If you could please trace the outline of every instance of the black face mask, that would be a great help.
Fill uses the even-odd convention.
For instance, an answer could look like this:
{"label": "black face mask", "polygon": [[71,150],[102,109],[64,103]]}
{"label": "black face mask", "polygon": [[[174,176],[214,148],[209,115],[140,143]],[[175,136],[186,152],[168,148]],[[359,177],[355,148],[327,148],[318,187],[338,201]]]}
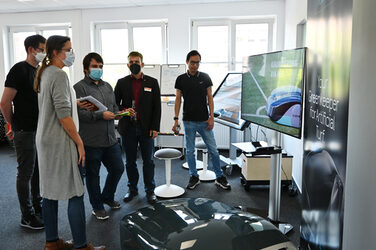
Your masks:
{"label": "black face mask", "polygon": [[137,75],[141,70],[141,66],[139,64],[133,63],[135,64],[131,64],[130,67],[129,67],[132,74]]}

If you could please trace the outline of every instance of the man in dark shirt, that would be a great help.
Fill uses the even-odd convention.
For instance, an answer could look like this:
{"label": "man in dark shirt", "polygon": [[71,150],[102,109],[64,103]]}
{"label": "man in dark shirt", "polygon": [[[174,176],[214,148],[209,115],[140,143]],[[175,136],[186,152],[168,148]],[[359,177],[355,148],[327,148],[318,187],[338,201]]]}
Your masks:
{"label": "man in dark shirt", "polygon": [[1,101],[1,110],[7,122],[11,124],[11,129],[9,134],[13,132],[14,136],[14,145],[16,150],[18,166],[17,179],[17,191],[22,217],[20,226],[33,229],[43,229],[44,227],[41,217],[41,200],[39,188],[39,175],[36,151],[35,138],[37,126],[38,114],[38,107],[37,94],[33,89],[34,79],[39,62],[43,60],[45,56],[44,52],[46,39],[40,35],[34,35],[26,38],[24,43],[27,54],[26,60],[15,64],[11,69],[6,78],[5,87]]}
{"label": "man in dark shirt", "polygon": [[[86,155],[85,165],[86,175],[86,185],[89,195],[89,199],[93,209],[92,214],[98,219],[103,220],[109,218],[109,216],[104,208],[104,203],[113,209],[118,209],[121,207],[120,203],[114,200],[114,195],[119,181],[124,170],[120,146],[116,138],[114,121],[118,108],[116,104],[113,90],[110,84],[101,79],[103,71],[103,59],[98,53],[90,53],[83,58],[83,65],[85,77],[73,86],[76,92],[77,98],[82,97],[91,96],[95,98],[104,105],[108,109],[105,111],[93,111],[82,108],[78,108],[79,122],[79,133],[84,143]],[[108,172],[105,184],[101,193],[99,174],[101,163],[105,166]]]}
{"label": "man in dark shirt", "polygon": [[[190,178],[187,188],[189,189],[193,189],[200,183],[196,167],[196,162],[194,153],[195,149],[195,136],[197,131],[200,134],[207,147],[213,166],[216,177],[215,184],[228,191],[231,188],[221,169],[219,155],[216,144],[213,131],[212,130],[214,126],[214,106],[211,86],[212,84],[210,77],[205,73],[197,71],[201,60],[201,56],[198,51],[194,50],[188,53],[186,60],[188,67],[188,72],[177,77],[175,85],[176,92],[174,125],[172,129],[175,132],[178,125],[178,117],[180,110],[182,95],[184,99],[183,112],[183,121],[184,123],[187,160],[189,168]],[[209,106],[210,117],[208,111],[207,102]]]}
{"label": "man in dark shirt", "polygon": [[126,168],[128,179],[128,184],[129,190],[124,199],[125,203],[131,200],[138,194],[137,182],[138,184],[139,175],[136,162],[137,158],[137,149],[139,143],[143,162],[143,172],[144,182],[147,200],[151,204],[156,202],[156,197],[154,193],[155,184],[154,177],[154,164],[153,160],[154,140],[157,136],[160,128],[161,110],[161,104],[159,84],[156,79],[142,73],[143,61],[143,57],[141,53],[134,51],[128,55],[128,64],[127,64],[132,74],[118,80],[115,89],[116,102],[120,110],[132,108],[132,116],[126,116],[119,120],[119,132],[121,136],[123,148],[126,154]]}

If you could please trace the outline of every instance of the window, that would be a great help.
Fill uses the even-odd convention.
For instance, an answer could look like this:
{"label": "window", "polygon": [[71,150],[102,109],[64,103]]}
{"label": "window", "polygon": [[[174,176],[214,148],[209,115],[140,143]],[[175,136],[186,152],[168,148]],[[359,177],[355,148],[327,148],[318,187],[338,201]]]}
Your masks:
{"label": "window", "polygon": [[192,48],[198,50],[202,57],[200,70],[209,74],[213,82],[213,93],[229,71],[234,71],[241,72],[243,57],[266,52],[271,51],[273,47],[273,31],[274,19],[252,19],[240,20],[236,19],[226,20],[223,19],[219,20],[201,20],[193,21],[192,38]]}
{"label": "window", "polygon": [[108,82],[114,87],[119,79],[130,73],[126,65],[128,61],[127,57],[130,51],[139,51],[143,56],[143,62],[146,64],[160,64],[167,63],[166,60],[166,30],[167,26],[165,22],[157,21],[159,22],[143,23],[133,23],[131,22],[117,23],[95,24],[95,31],[96,36],[95,47],[95,51],[102,55],[104,62],[103,79]]}
{"label": "window", "polygon": [[[11,66],[18,62],[25,60],[27,55],[24,45],[24,41],[27,37],[32,35],[39,34],[43,36],[47,39],[51,36],[54,35],[70,36],[71,31],[68,24],[61,26],[29,26],[13,27],[9,27],[9,34],[10,54],[9,61]],[[64,67],[63,70],[67,73],[69,78],[72,79],[72,73],[68,67]]]}
{"label": "window", "polygon": [[235,43],[236,63],[235,70],[241,71],[241,66],[243,57],[246,56],[258,54],[268,52],[268,23],[259,23],[255,24],[235,24],[236,30],[236,45]]}
{"label": "window", "polygon": [[35,32],[17,32],[13,34],[12,45],[13,43],[13,57],[11,57],[11,65],[15,64],[15,63],[26,59],[27,54],[24,45],[24,40],[29,36],[36,34]]}
{"label": "window", "polygon": [[298,48],[307,46],[306,45],[306,20],[302,20],[297,26],[297,30],[296,47]]}

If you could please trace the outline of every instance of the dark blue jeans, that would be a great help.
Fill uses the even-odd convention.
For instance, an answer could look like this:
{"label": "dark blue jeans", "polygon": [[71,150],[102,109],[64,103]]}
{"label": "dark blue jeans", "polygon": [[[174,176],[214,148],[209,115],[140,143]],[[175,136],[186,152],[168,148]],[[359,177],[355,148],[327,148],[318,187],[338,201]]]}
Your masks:
{"label": "dark blue jeans", "polygon": [[16,151],[18,165],[17,170],[17,179],[16,183],[17,191],[21,212],[23,217],[27,217],[33,213],[33,207],[39,211],[41,205],[41,201],[39,185],[39,176],[35,138],[36,132],[30,131],[14,131],[14,143]]}
{"label": "dark blue jeans", "polygon": [[[69,199],[68,204],[68,217],[75,248],[81,247],[87,244],[86,235],[86,221],[84,204],[83,195],[79,197],[76,196]],[[45,228],[46,241],[54,241],[59,238],[58,233],[58,200],[50,200],[43,197],[42,210]]]}
{"label": "dark blue jeans", "polygon": [[126,168],[128,179],[128,186],[130,191],[136,191],[138,190],[137,186],[139,177],[136,160],[137,160],[137,153],[138,145],[140,145],[142,159],[143,161],[143,175],[145,188],[145,192],[154,191],[155,186],[154,175],[154,169],[155,167],[153,159],[154,147],[154,141],[151,137],[145,136],[140,128],[136,126],[131,126],[126,136],[121,136],[122,144],[124,150],[126,154]]}
{"label": "dark blue jeans", "polygon": [[[90,202],[94,210],[100,210],[104,209],[103,203],[113,201],[115,192],[119,181],[124,171],[124,164],[122,160],[120,145],[117,143],[112,146],[108,147],[93,147],[85,146],[86,161],[85,165],[86,175],[86,184],[89,196]],[[108,173],[103,191],[101,193],[100,182],[100,178],[99,174],[100,168],[102,162],[106,168]]]}

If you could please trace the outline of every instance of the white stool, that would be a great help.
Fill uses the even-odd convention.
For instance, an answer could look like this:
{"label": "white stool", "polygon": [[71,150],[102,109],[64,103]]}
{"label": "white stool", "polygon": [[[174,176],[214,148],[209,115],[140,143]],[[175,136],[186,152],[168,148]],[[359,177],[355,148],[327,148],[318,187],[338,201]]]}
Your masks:
{"label": "white stool", "polygon": [[[197,156],[198,154],[197,149],[195,149],[196,163],[196,170],[202,170],[203,168],[203,161],[199,160],[197,160]],[[182,167],[185,169],[189,169],[188,163],[186,162],[184,163],[183,163]]]}
{"label": "white stool", "polygon": [[164,149],[161,149],[156,151],[154,155],[154,157],[158,158],[159,159],[165,160],[165,165],[166,183],[155,188],[154,192],[156,196],[164,198],[172,198],[180,196],[185,193],[185,189],[176,185],[172,184],[171,183],[171,160],[174,159],[180,158],[182,154],[179,150],[168,148]]}
{"label": "white stool", "polygon": [[199,177],[200,181],[212,181],[216,179],[216,176],[214,172],[210,170],[207,169],[208,165],[208,153],[206,145],[204,142],[205,141],[200,141],[196,143],[196,147],[198,150],[202,150],[203,160],[203,170],[199,171],[198,172]]}

